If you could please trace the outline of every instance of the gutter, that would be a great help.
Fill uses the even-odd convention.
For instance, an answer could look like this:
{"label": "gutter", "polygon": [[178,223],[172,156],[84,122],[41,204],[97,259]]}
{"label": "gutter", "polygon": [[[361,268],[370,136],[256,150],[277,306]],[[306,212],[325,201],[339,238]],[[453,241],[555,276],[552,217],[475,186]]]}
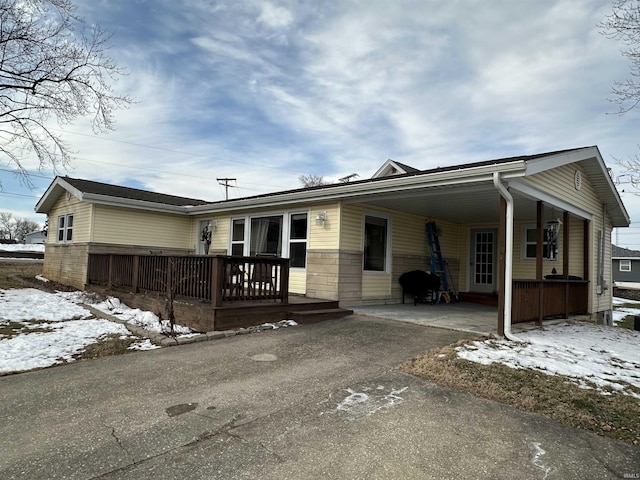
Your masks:
{"label": "gutter", "polygon": [[493,182],[495,187],[506,202],[506,241],[505,264],[504,293],[505,296],[503,316],[504,320],[504,335],[509,340],[517,342],[522,342],[522,340],[512,334],[511,329],[512,291],[513,273],[512,275],[513,259],[513,245],[514,213],[513,198],[509,192],[501,182],[500,172],[493,172]]}
{"label": "gutter", "polygon": [[380,178],[343,185],[335,184],[314,190],[298,190],[287,192],[279,192],[241,199],[215,202],[209,204],[186,207],[188,214],[192,215],[208,213],[220,213],[247,208],[262,208],[317,201],[325,201],[355,199],[385,194],[419,190],[430,188],[444,187],[482,182],[490,182],[493,173],[497,171],[503,174],[507,178],[515,178],[523,175],[526,166],[523,160],[506,164],[477,167],[399,177]]}

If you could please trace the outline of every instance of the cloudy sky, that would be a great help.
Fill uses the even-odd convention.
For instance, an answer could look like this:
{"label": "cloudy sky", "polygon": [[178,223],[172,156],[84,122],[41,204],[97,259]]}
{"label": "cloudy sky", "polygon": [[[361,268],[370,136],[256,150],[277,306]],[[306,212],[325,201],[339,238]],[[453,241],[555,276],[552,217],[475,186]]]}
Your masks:
{"label": "cloudy sky", "polygon": [[[303,174],[322,175],[329,182],[353,173],[369,178],[388,157],[421,169],[598,144],[606,162],[638,154],[640,108],[620,117],[610,99],[611,84],[628,77],[628,64],[617,42],[600,35],[597,25],[611,10],[611,0],[378,1],[152,0],[76,0],[80,12],[90,24],[96,23],[113,34],[111,54],[129,73],[115,84],[116,91],[132,95],[137,103],[117,114],[117,131],[93,136],[87,119],[65,127],[63,135],[77,153],[68,175],[208,200],[223,200],[225,193],[216,178],[237,178],[229,192],[230,198],[300,187],[298,177]],[[52,171],[39,172],[34,191],[20,185],[0,158],[0,209],[41,220],[33,215],[33,206],[53,177]],[[640,249],[640,200],[622,183],[622,196],[636,226],[613,235],[619,245]]]}

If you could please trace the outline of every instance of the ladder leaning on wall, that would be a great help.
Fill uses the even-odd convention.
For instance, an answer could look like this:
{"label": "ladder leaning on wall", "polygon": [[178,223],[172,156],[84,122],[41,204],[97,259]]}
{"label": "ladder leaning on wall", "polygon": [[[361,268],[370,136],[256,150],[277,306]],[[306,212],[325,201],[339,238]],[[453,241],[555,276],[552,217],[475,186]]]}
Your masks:
{"label": "ladder leaning on wall", "polygon": [[427,222],[426,227],[427,237],[430,250],[431,273],[438,275],[440,282],[439,301],[443,300],[448,304],[450,300],[448,280],[444,260],[442,256],[436,223],[432,221],[433,222]]}

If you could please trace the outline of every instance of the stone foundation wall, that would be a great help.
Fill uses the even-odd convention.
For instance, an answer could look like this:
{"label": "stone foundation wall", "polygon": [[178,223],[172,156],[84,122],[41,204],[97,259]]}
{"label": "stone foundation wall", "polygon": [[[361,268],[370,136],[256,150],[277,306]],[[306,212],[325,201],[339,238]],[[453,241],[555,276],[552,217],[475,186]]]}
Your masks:
{"label": "stone foundation wall", "polygon": [[43,266],[43,276],[52,281],[80,289],[84,289],[87,275],[88,244],[46,244]]}
{"label": "stone foundation wall", "polygon": [[306,297],[334,300],[348,302],[355,300],[360,300],[362,295],[362,252],[331,250],[308,250],[307,257]]}

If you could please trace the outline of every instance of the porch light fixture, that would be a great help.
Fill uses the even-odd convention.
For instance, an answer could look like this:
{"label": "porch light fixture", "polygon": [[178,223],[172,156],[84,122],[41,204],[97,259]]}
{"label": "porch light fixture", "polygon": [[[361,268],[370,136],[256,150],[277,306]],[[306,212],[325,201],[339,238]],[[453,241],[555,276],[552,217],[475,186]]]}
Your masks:
{"label": "porch light fixture", "polygon": [[325,223],[327,219],[327,215],[326,211],[320,211],[315,218],[315,224],[318,226],[323,226]]}

